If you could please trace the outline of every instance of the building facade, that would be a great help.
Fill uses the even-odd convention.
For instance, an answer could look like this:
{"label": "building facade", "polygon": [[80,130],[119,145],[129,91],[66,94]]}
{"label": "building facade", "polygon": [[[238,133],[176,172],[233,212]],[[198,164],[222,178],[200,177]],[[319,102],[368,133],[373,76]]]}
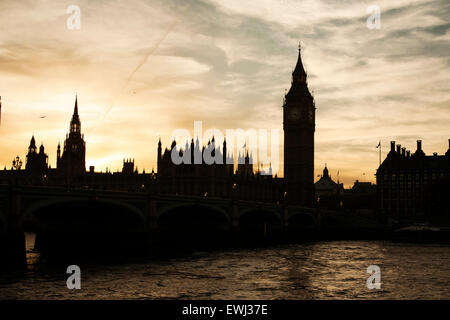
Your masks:
{"label": "building facade", "polygon": [[[156,192],[230,198],[237,197],[248,200],[278,203],[285,202],[299,205],[314,206],[314,153],[315,107],[314,100],[308,88],[306,73],[304,69],[299,48],[297,63],[292,74],[292,84],[290,90],[285,94],[283,106],[284,149],[284,178],[273,177],[271,168],[266,172],[254,168],[252,153],[246,152],[235,156],[228,152],[226,139],[221,146],[217,146],[214,138],[204,146],[198,139],[183,146],[177,146],[175,141],[163,151],[161,141],[158,142],[157,173],[138,173],[134,166],[134,160],[124,160],[122,172],[96,172],[93,166],[86,172],[86,145],[81,128],[77,96],[75,100],[75,104],[69,131],[62,147],[59,143],[57,149],[56,169],[48,167],[48,158],[42,145],[38,154],[33,136],[27,157],[26,170],[5,170],[0,173],[0,183],[20,183],[24,184],[75,187],[117,190],[152,190]],[[180,158],[189,159],[189,163],[174,163],[172,156],[173,150]],[[206,163],[204,153],[210,154],[214,161]],[[30,180],[30,175],[36,178]]]}
{"label": "building facade", "polygon": [[450,193],[450,138],[449,141],[449,148],[445,155],[439,155],[435,153],[432,155],[426,155],[422,149],[422,141],[418,139],[416,151],[412,154],[400,145],[395,146],[395,141],[391,141],[390,151],[385,159],[379,167],[376,174],[377,184],[377,196],[378,210],[389,217],[395,222],[402,223],[415,222],[428,222],[449,216],[448,207],[448,197]]}
{"label": "building facade", "polygon": [[[162,152],[162,145],[160,140],[158,144],[158,164],[156,190],[161,193],[182,194],[209,197],[231,198],[236,197],[240,199],[267,202],[283,202],[284,183],[283,179],[262,174],[253,168],[253,160],[251,154],[239,155],[237,161],[237,169],[234,171],[235,163],[233,155],[227,153],[227,143],[225,139],[221,148],[216,146],[214,137],[205,146],[201,146],[199,140],[193,141],[182,148],[178,148],[175,141]],[[175,164],[172,158],[172,152],[189,161],[179,164]],[[205,154],[211,155],[216,161],[211,164],[205,162]]]}

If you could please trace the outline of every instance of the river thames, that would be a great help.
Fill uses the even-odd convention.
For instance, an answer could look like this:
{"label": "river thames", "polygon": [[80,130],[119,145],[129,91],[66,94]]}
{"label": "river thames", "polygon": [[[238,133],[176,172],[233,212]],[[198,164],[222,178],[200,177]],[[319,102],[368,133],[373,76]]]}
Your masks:
{"label": "river thames", "polygon": [[[45,262],[32,250],[33,234],[27,234],[27,253],[28,267],[26,272],[2,274],[0,278],[0,299],[7,299],[450,299],[450,245],[430,245],[402,244],[385,241],[333,241],[275,246],[266,248],[225,250],[205,252],[201,251],[175,258],[151,259],[131,263],[109,264],[99,264],[87,263],[81,264],[81,290],[68,290],[66,284],[66,266]],[[366,272],[369,265],[378,265],[381,272],[381,289],[368,289],[366,282],[370,275]]]}

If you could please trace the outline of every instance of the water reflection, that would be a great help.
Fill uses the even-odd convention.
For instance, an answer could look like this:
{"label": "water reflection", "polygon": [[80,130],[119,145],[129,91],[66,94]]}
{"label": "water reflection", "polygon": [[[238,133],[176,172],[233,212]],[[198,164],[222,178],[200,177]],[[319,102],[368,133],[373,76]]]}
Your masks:
{"label": "water reflection", "polygon": [[[189,256],[114,264],[104,264],[82,263],[82,290],[70,290],[66,288],[66,265],[50,263],[33,250],[34,234],[27,234],[27,254],[28,268],[26,272],[0,276],[0,298],[7,299],[190,299],[450,299],[450,247],[442,245],[414,245],[364,241],[338,241],[278,246],[269,248],[229,250],[206,252],[196,252]],[[381,290],[370,290],[366,287],[367,267],[373,263],[381,267]]]}

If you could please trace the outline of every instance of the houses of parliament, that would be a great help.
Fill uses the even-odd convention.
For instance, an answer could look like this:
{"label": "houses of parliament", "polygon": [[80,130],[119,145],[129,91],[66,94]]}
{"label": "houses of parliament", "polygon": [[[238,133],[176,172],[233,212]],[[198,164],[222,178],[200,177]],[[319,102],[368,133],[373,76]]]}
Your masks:
{"label": "houses of parliament", "polygon": [[62,146],[58,144],[56,155],[56,168],[51,168],[48,163],[48,157],[42,144],[38,149],[34,136],[31,139],[26,157],[25,171],[18,168],[0,170],[0,184],[36,185],[107,190],[134,191],[147,191],[151,192],[228,198],[237,197],[244,200],[278,203],[285,202],[308,206],[314,205],[314,155],[315,103],[307,84],[307,75],[304,69],[299,48],[298,60],[292,75],[291,89],[284,96],[283,111],[284,149],[284,178],[262,173],[254,168],[252,154],[247,153],[238,155],[236,171],[234,164],[234,155],[228,152],[226,138],[221,146],[217,146],[214,137],[204,147],[198,140],[192,141],[177,152],[189,152],[193,158],[195,152],[208,152],[213,155],[223,157],[222,163],[207,164],[203,162],[199,164],[183,164],[177,165],[172,162],[171,153],[174,148],[178,149],[175,141],[167,148],[163,149],[161,141],[157,144],[157,172],[139,173],[135,167],[133,159],[124,160],[122,170],[117,172],[95,172],[94,167],[86,168],[86,147],[79,114],[78,97],[76,99],[68,133]]}

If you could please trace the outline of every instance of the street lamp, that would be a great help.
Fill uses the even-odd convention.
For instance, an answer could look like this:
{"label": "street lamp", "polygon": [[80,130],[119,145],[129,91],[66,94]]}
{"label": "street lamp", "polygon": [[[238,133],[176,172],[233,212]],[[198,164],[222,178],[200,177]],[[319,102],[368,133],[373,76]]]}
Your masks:
{"label": "street lamp", "polygon": [[17,158],[13,159],[12,164],[12,170],[16,170],[17,171],[21,169],[22,165],[22,161],[19,156],[17,156],[15,157]]}

